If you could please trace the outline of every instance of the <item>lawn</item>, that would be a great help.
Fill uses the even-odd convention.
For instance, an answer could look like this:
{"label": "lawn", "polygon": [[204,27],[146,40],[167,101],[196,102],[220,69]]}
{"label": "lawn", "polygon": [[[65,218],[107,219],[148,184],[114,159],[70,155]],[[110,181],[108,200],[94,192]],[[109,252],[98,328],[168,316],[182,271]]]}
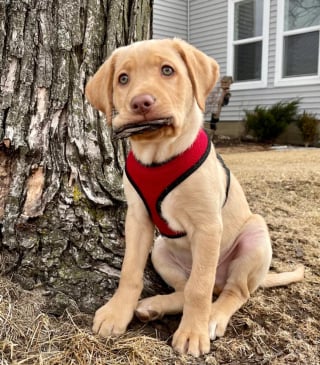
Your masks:
{"label": "lawn", "polygon": [[0,278],[0,364],[90,365],[125,364],[235,364],[299,364],[314,365],[319,364],[320,344],[320,259],[320,149],[292,149],[277,151],[264,150],[252,151],[252,149],[231,147],[218,149],[226,163],[241,182],[253,212],[264,215],[270,230],[274,252],[271,270],[278,272],[292,269],[302,262],[306,269],[305,278],[303,282],[280,288],[260,289],[253,295],[245,306],[233,316],[225,336],[213,342],[211,353],[198,359],[175,354],[170,347],[170,336],[177,325],[178,317],[166,318],[149,326],[144,326],[135,322],[128,333],[118,339],[101,340],[90,333],[91,316],[80,313],[75,309],[60,318],[51,317],[41,311],[45,298],[37,292],[25,292],[6,278]]}

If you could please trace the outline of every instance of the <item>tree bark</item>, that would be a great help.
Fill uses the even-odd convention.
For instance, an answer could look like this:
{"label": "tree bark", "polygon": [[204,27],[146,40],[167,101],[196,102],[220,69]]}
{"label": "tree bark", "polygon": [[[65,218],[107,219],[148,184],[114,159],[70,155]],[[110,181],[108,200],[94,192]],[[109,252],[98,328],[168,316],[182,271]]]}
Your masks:
{"label": "tree bark", "polygon": [[[124,224],[125,202],[122,190],[122,168],[127,144],[115,144],[111,142],[104,117],[100,115],[84,100],[84,89],[86,82],[112,50],[119,46],[150,37],[153,0],[0,0],[0,218],[1,232],[0,236],[1,268],[27,289],[42,288],[50,297],[48,311],[58,314],[75,301],[81,310],[91,313],[109,297],[117,286],[124,248]],[[149,267],[146,273],[146,289],[150,294],[163,287],[159,279],[155,279],[153,270]]]}

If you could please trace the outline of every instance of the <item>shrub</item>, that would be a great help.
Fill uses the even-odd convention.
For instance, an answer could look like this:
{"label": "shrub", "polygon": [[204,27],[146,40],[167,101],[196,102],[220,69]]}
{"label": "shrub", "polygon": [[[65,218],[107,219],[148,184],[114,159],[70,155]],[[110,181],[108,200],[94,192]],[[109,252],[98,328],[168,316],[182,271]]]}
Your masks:
{"label": "shrub", "polygon": [[297,124],[297,125],[301,132],[302,136],[304,142],[306,147],[315,142],[318,136],[318,130],[319,120],[317,119],[315,114],[309,113],[305,111],[298,117]]}
{"label": "shrub", "polygon": [[259,142],[263,142],[272,143],[286,128],[291,122],[296,121],[298,117],[297,115],[299,100],[294,100],[290,102],[279,102],[268,108],[260,106],[255,107],[254,111],[245,111],[245,120],[244,118],[246,133],[252,133],[254,137],[256,137]]}

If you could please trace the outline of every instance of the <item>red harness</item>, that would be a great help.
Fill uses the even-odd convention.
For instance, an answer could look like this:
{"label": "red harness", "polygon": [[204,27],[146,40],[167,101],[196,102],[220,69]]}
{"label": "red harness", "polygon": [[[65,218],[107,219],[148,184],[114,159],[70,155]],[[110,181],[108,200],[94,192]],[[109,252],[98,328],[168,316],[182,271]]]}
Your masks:
{"label": "red harness", "polygon": [[154,224],[158,229],[161,235],[171,238],[177,238],[185,236],[186,232],[178,232],[173,230],[169,227],[168,223],[163,217],[161,211],[161,205],[166,195],[193,173],[197,169],[201,166],[209,154],[211,147],[211,143],[205,131],[201,129],[194,143],[184,152],[163,163],[157,164],[145,165],[136,159],[131,150],[128,156],[126,162],[125,172],[129,180],[136,190],[142,199]]}

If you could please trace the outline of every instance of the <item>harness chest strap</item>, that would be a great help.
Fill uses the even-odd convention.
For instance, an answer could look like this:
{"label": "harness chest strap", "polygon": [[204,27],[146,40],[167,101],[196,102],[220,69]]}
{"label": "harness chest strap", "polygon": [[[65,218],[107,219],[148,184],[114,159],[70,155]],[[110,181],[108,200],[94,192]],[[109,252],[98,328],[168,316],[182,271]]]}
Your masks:
{"label": "harness chest strap", "polygon": [[[163,217],[161,211],[161,206],[162,202],[166,196],[171,191],[201,166],[208,156],[211,149],[211,143],[205,131],[201,129],[195,141],[187,150],[182,153],[163,163],[157,164],[145,165],[136,159],[132,151],[130,151],[126,161],[125,172],[129,180],[143,201],[150,216],[153,222],[158,229],[161,235],[171,238],[177,238],[185,236],[186,232],[180,232],[174,231],[169,227],[167,222]],[[220,155],[219,159],[226,171],[227,177],[227,187],[225,205],[230,183],[230,172],[223,162]]]}

